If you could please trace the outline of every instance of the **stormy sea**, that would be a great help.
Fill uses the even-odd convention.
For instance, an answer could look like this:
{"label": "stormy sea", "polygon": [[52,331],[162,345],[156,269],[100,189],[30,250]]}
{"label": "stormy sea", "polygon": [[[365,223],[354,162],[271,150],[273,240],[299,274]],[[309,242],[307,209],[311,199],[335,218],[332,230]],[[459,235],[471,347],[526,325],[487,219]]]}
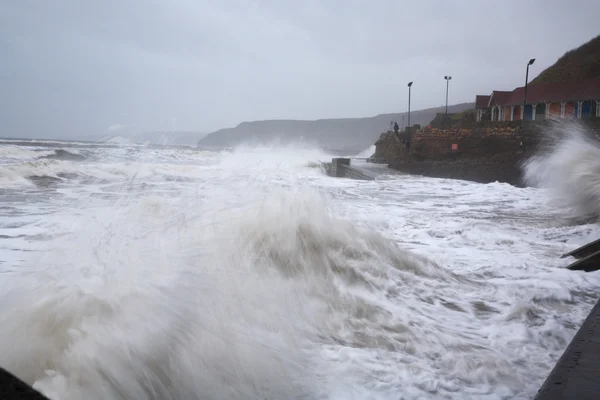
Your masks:
{"label": "stormy sea", "polygon": [[0,141],[0,365],[54,400],[84,399],[529,399],[535,394],[598,297],[599,274],[565,270],[570,261],[559,256],[600,236],[595,218],[600,202],[600,145],[575,135],[555,141],[553,146],[523,168],[533,187],[520,188],[502,183],[486,184],[403,175],[358,161],[378,174],[373,182],[334,178],[325,175],[321,164],[333,156],[308,145],[241,146],[223,151],[47,141]]}

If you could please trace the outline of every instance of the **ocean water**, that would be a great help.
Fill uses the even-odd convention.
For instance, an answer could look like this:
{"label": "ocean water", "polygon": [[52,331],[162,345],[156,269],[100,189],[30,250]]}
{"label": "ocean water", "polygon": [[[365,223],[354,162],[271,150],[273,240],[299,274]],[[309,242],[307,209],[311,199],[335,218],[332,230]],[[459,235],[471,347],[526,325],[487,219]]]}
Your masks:
{"label": "ocean water", "polygon": [[[529,399],[534,395],[595,302],[600,284],[599,274],[568,271],[564,253],[599,237],[598,225],[588,217],[595,187],[594,168],[600,165],[600,148],[574,139],[563,141],[527,167],[528,176],[540,188],[518,188],[502,183],[485,184],[393,174],[378,166],[356,163],[379,174],[373,182],[326,177],[319,164],[332,156],[307,146],[243,147],[224,152],[60,143],[0,144],[0,365],[54,399]],[[568,176],[556,176],[565,164],[579,172],[577,194]],[[567,147],[579,145],[586,149],[585,158],[572,157]]]}

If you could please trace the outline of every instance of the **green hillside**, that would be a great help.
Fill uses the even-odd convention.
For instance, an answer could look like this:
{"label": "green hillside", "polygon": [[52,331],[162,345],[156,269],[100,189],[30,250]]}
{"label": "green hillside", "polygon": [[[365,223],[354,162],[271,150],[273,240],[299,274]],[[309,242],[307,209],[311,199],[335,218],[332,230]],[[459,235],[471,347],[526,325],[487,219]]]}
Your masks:
{"label": "green hillside", "polygon": [[571,50],[566,53],[554,64],[539,74],[535,79],[531,81],[531,84],[542,83],[552,83],[570,81],[593,79],[600,79],[600,35],[575,49]]}

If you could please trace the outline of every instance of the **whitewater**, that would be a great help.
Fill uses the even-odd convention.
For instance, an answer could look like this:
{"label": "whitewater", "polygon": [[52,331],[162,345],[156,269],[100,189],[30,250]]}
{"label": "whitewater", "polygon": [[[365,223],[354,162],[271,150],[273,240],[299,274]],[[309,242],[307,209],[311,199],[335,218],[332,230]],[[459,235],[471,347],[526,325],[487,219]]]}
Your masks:
{"label": "whitewater", "polygon": [[[326,177],[320,164],[333,156],[306,145],[244,146],[221,152],[128,145],[106,146],[60,142],[0,143],[0,365],[54,400],[99,399],[530,399],[537,391],[598,297],[599,274],[568,271],[561,255],[600,236],[595,220],[575,218],[576,207],[566,199],[573,191],[573,180],[559,192],[543,185],[549,175],[543,165],[571,165],[589,209],[589,194],[600,188],[581,171],[600,167],[600,148],[588,143],[566,140],[554,153],[527,166],[527,174],[539,187],[518,188],[502,183],[485,184],[379,172],[374,182]],[[571,156],[566,147],[586,147],[585,159]]]}

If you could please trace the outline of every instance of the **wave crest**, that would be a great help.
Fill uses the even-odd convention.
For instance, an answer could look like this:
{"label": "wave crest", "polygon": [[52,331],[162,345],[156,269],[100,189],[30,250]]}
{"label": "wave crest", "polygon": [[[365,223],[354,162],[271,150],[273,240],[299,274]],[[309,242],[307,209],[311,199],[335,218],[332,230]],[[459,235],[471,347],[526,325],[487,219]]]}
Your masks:
{"label": "wave crest", "polygon": [[[375,293],[388,292],[414,277],[433,275],[451,279],[445,270],[412,256],[384,237],[336,218],[327,199],[317,192],[302,190],[275,190],[268,192],[246,192],[247,205],[235,211],[221,209],[222,201],[152,197],[115,204],[114,208],[95,210],[96,214],[79,221],[71,235],[56,238],[50,253],[3,277],[0,301],[4,308],[0,318],[0,364],[54,399],[99,398],[175,399],[188,398],[300,399],[317,398],[345,386],[344,370],[338,370],[323,357],[322,347],[345,343],[355,347],[396,347],[410,339],[417,340],[411,330],[390,320],[390,312],[376,300]],[[393,339],[371,329],[368,321],[381,320],[395,332]]]}
{"label": "wave crest", "polygon": [[525,162],[523,169],[526,182],[531,185],[543,188],[549,189],[553,196],[565,206],[571,208],[575,217],[598,217],[600,213],[600,138],[587,131],[583,125],[574,122],[556,123],[552,129],[548,131],[538,153]]}

